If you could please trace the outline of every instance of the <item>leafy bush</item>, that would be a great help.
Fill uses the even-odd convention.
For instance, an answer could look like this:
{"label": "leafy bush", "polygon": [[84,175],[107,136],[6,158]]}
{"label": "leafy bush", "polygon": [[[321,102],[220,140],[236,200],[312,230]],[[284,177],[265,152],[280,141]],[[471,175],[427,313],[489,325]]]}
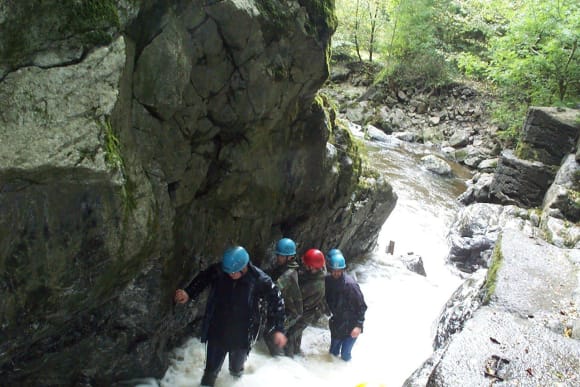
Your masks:
{"label": "leafy bush", "polygon": [[377,82],[385,81],[390,84],[402,87],[409,86],[422,86],[426,88],[435,88],[443,86],[449,83],[450,79],[449,67],[443,55],[432,52],[412,52],[401,58],[390,63],[390,67],[385,68],[377,77]]}

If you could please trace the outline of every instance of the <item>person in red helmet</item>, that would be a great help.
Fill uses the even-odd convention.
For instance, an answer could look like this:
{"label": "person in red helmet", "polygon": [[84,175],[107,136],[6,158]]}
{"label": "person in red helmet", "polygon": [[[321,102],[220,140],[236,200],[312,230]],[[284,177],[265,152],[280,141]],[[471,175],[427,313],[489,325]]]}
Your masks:
{"label": "person in red helmet", "polygon": [[306,327],[310,325],[314,325],[323,315],[325,298],[325,256],[319,249],[308,249],[302,258],[302,266],[299,270],[298,276],[300,289],[302,294],[303,310],[302,316],[298,320],[294,326],[288,330],[287,337],[288,337],[287,352],[292,353],[295,355],[300,354],[301,341],[303,332]]}

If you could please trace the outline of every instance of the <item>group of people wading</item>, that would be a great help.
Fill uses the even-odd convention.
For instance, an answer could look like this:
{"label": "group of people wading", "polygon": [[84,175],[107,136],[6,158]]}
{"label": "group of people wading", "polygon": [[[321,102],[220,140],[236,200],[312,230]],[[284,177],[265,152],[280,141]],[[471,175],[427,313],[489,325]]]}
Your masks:
{"label": "group of people wading", "polygon": [[[201,386],[213,386],[223,365],[226,355],[229,355],[229,373],[235,377],[242,376],[245,361],[257,336],[261,333],[272,356],[294,356],[300,354],[302,334],[307,326],[315,324],[325,313],[330,314],[329,325],[331,336],[329,353],[346,361],[351,360],[351,350],[362,330],[367,306],[359,286],[353,278],[345,272],[347,262],[339,249],[331,249],[326,256],[318,249],[309,249],[302,256],[301,264],[297,260],[296,244],[292,239],[282,238],[276,245],[276,261],[271,269],[264,271],[251,263],[249,255],[245,248],[238,246],[227,249],[223,255],[221,263],[214,264],[202,271],[183,289],[178,289],[175,294],[175,302],[182,304],[198,297],[205,288],[210,288],[202,328],[201,341],[206,343],[206,363]],[[261,324],[265,322],[265,330],[261,330]],[[265,306],[265,314],[260,310]]]}

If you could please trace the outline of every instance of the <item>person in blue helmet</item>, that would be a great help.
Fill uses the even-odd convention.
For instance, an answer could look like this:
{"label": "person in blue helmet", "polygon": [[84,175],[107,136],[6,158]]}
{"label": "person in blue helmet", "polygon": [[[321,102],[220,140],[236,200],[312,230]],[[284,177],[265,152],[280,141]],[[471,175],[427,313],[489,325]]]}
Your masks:
{"label": "person in blue helmet", "polygon": [[204,289],[210,287],[202,328],[201,342],[207,342],[205,370],[201,382],[201,386],[214,386],[226,356],[229,356],[229,371],[234,377],[239,377],[243,374],[244,364],[259,331],[261,323],[260,303],[263,299],[267,307],[267,332],[271,334],[275,345],[283,348],[287,341],[284,328],[284,302],[280,292],[269,276],[250,262],[248,252],[241,245],[225,250],[221,263],[214,264],[202,271],[183,289],[177,289],[174,298],[176,303],[183,304],[198,297]]}
{"label": "person in blue helmet", "polygon": [[339,252],[328,257],[328,267],[329,273],[325,279],[325,296],[328,307],[331,313],[331,317],[329,321],[329,326],[331,334],[331,340],[329,352],[335,356],[340,356],[344,361],[348,361],[352,359],[351,351],[358,337],[362,332],[367,308],[362,291],[356,281],[349,275],[345,272],[346,264],[344,256]]}
{"label": "person in blue helmet", "polygon": [[[270,276],[280,290],[284,299],[285,311],[285,321],[284,325],[286,332],[290,331],[301,317],[303,313],[303,307],[302,294],[299,285],[297,269],[300,267],[296,261],[296,244],[291,238],[282,238],[277,242],[275,251],[276,257],[274,267],[266,271]],[[264,340],[272,356],[294,356],[287,344],[283,349],[279,347],[275,344],[273,335],[265,335]]]}
{"label": "person in blue helmet", "polygon": [[333,255],[340,254],[338,255],[343,255],[340,249],[336,248],[332,248],[327,252],[326,259],[327,272],[330,272],[329,265],[330,259]]}

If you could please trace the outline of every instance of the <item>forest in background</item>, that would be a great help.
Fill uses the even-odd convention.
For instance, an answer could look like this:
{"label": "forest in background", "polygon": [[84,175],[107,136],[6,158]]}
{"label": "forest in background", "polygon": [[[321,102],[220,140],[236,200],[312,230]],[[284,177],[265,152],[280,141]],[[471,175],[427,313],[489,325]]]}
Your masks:
{"label": "forest in background", "polygon": [[336,0],[338,27],[333,37],[333,58],[373,62],[380,65],[382,70],[374,81],[393,87],[420,87],[428,89],[438,89],[455,82],[475,81],[486,87],[496,98],[491,108],[493,121],[497,124],[504,139],[516,143],[524,116],[529,106],[579,107],[580,101],[580,56],[578,48],[580,33],[580,3],[576,0],[518,0],[508,2],[504,0]]}

